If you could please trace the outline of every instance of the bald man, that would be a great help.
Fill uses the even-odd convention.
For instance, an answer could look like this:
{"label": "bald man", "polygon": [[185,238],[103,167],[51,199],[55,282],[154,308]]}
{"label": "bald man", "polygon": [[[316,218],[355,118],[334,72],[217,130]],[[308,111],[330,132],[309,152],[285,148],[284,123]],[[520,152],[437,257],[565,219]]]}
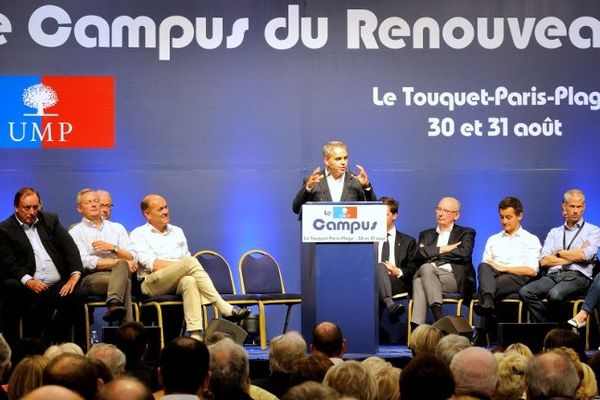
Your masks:
{"label": "bald man", "polygon": [[182,229],[170,224],[170,215],[167,201],[162,196],[155,194],[148,194],[141,202],[141,210],[147,221],[145,225],[135,228],[130,235],[140,263],[143,267],[137,273],[144,279],[141,285],[142,294],[152,297],[168,294],[182,295],[185,321],[190,336],[199,340],[203,339],[202,326],[202,304],[214,304],[221,315],[228,319],[236,322],[245,318],[250,314],[250,310],[234,307],[225,301],[216,290],[210,278],[196,258],[192,256],[188,248],[187,240]]}
{"label": "bald man", "polygon": [[442,308],[442,293],[459,292],[465,301],[469,301],[474,291],[475,286],[472,256],[475,238],[475,229],[460,226],[455,223],[460,217],[461,206],[458,200],[452,197],[443,197],[435,209],[437,227],[423,231],[419,235],[415,260],[415,265],[420,265],[413,281],[413,311],[411,323],[414,326],[426,323],[427,308],[431,309],[435,322],[443,317]]}

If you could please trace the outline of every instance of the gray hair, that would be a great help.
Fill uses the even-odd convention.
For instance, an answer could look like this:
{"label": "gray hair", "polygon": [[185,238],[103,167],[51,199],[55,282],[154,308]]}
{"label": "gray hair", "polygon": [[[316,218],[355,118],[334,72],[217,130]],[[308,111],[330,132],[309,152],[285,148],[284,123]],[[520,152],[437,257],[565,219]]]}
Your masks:
{"label": "gray hair", "polygon": [[92,192],[96,192],[96,190],[89,188],[84,188],[79,191],[76,196],[76,204],[79,205],[81,204],[81,197],[86,194]]}
{"label": "gray hair", "polygon": [[563,397],[572,398],[579,384],[579,377],[576,369],[573,363],[566,355],[553,352],[548,352],[534,357],[529,360],[525,374],[525,380],[527,388],[527,399],[531,400],[552,398],[553,397]]}
{"label": "gray hair", "polygon": [[10,368],[11,362],[11,357],[12,353],[10,347],[3,336],[0,332],[0,379],[6,371]]}
{"label": "gray hair", "polygon": [[329,141],[323,146],[322,151],[324,157],[328,157],[332,153],[334,148],[342,148],[347,151],[347,145],[344,143],[340,141]]}
{"label": "gray hair", "polygon": [[270,372],[290,373],[292,369],[294,362],[307,356],[307,344],[303,337],[296,331],[291,331],[278,336],[271,340],[269,355]]}
{"label": "gray hair", "polygon": [[576,189],[571,189],[567,191],[566,191],[563,196],[563,203],[567,203],[568,202],[573,198],[581,198],[584,203],[585,203],[585,195],[582,190]]}
{"label": "gray hair", "polygon": [[435,348],[435,355],[442,361],[449,367],[453,357],[459,352],[471,346],[471,344],[468,338],[455,334],[448,334],[440,339]]}
{"label": "gray hair", "polygon": [[465,394],[469,395],[482,394],[493,398],[498,382],[498,367],[497,362],[493,354],[488,350],[477,346],[473,346],[465,349],[457,353],[451,361],[450,368],[454,377],[456,385],[455,394]]}
{"label": "gray hair", "polygon": [[210,360],[209,369],[212,374],[210,380],[213,390],[225,392],[241,388],[247,392],[249,385],[249,363],[248,356],[243,347],[239,345],[229,338],[225,338],[209,346]]}
{"label": "gray hair", "polygon": [[115,377],[123,374],[125,370],[126,358],[125,354],[113,344],[98,343],[93,345],[86,355],[86,357],[101,360],[107,365]]}

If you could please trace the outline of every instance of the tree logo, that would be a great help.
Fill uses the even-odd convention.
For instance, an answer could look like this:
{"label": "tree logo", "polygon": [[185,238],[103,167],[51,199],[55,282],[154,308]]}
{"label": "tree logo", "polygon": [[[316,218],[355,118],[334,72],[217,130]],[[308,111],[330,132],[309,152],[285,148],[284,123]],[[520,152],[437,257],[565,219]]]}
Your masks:
{"label": "tree logo", "polygon": [[52,107],[57,104],[59,100],[57,94],[51,87],[41,83],[27,87],[24,91],[22,97],[24,105],[36,109],[37,113],[28,113],[22,114],[25,116],[58,116],[58,114],[44,113],[44,109]]}

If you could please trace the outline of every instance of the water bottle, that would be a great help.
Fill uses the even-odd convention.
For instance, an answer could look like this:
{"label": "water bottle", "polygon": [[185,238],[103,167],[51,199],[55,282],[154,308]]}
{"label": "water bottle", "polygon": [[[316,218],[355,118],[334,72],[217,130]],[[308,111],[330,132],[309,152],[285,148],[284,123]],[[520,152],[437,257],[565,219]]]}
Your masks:
{"label": "water bottle", "polygon": [[91,332],[91,339],[90,337],[91,346],[93,346],[95,344],[99,343],[98,334],[97,336],[97,331],[93,330]]}

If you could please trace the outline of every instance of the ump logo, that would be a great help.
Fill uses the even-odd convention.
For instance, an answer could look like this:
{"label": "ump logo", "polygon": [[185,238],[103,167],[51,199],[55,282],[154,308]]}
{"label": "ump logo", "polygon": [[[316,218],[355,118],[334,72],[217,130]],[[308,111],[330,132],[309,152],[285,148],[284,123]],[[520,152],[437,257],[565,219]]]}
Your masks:
{"label": "ump logo", "polygon": [[340,206],[337,206],[333,207],[333,218],[336,219],[356,219],[357,217],[357,207]]}
{"label": "ump logo", "polygon": [[114,77],[91,76],[0,76],[0,147],[6,148],[114,148]]}

